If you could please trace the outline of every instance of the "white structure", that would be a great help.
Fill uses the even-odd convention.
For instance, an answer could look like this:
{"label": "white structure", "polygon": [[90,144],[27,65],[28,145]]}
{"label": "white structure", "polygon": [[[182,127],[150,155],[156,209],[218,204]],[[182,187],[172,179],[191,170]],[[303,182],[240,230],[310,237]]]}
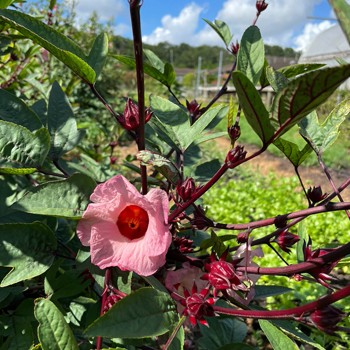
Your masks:
{"label": "white structure", "polygon": [[[337,24],[319,33],[313,41],[308,47],[302,54],[299,59],[299,63],[323,63],[329,66],[335,66],[340,65],[335,58],[340,58],[350,63],[350,46],[345,35],[342,30],[339,24]],[[350,90],[350,81],[348,80],[340,87]]]}

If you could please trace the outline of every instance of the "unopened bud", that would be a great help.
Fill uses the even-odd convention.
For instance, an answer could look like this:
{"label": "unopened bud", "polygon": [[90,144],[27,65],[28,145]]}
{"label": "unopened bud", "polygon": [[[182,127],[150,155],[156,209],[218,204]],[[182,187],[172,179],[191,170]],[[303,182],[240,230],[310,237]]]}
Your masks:
{"label": "unopened bud", "polygon": [[[129,130],[135,130],[139,127],[140,123],[139,109],[137,104],[133,102],[129,97],[127,101],[125,109],[123,114],[119,114],[117,115],[117,119],[124,129]],[[149,109],[145,109],[145,122],[147,123],[150,119],[152,115],[152,113]]]}
{"label": "unopened bud", "polygon": [[235,44],[233,43],[231,43],[231,50],[232,54],[236,56],[239,50],[240,45],[239,44],[237,40]]}
{"label": "unopened bud", "polygon": [[189,111],[191,118],[193,118],[195,121],[200,115],[200,107],[201,105],[195,100],[193,100],[190,102],[186,100],[186,106],[188,111]]}
{"label": "unopened bud", "polygon": [[307,192],[308,197],[312,203],[312,204],[316,205],[315,204],[321,201],[325,198],[326,198],[328,194],[326,193],[323,194],[321,187],[322,186],[317,186],[316,188],[315,186],[313,187],[308,189]]}
{"label": "unopened bud", "polygon": [[315,311],[310,314],[310,318],[315,325],[320,329],[327,333],[331,334],[334,333],[337,324],[345,318],[346,314],[339,309],[330,305],[320,309],[316,309]]}
{"label": "unopened bud", "polygon": [[266,9],[268,5],[269,4],[265,3],[265,0],[257,0],[256,3],[256,8],[258,12],[259,13],[263,12],[265,9],[266,11]]}
{"label": "unopened bud", "polygon": [[239,125],[237,124],[231,125],[233,126],[228,127],[228,134],[231,140],[232,145],[233,144],[237,141],[241,134],[241,130]]}
{"label": "unopened bud", "polygon": [[236,147],[232,149],[228,152],[226,157],[225,162],[229,168],[234,168],[236,163],[244,159],[245,159],[247,152],[245,151],[243,146],[236,146]]}
{"label": "unopened bud", "polygon": [[186,178],[186,180],[181,183],[182,182],[178,183],[178,184],[176,188],[177,192],[181,198],[185,201],[189,200],[192,196],[192,195],[195,191],[196,187],[195,188],[195,183],[193,179],[194,178]]}
{"label": "unopened bud", "polygon": [[275,241],[284,252],[290,253],[290,249],[289,248],[291,247],[300,240],[300,237],[289,232],[290,231],[284,230],[286,231],[281,232],[277,238],[276,237]]}

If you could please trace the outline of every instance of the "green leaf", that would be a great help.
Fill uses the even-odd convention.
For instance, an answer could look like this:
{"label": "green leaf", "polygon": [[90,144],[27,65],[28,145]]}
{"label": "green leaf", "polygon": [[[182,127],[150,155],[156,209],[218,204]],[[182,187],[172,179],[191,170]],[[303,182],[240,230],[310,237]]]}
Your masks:
{"label": "green leaf", "polygon": [[64,317],[57,307],[49,300],[40,298],[35,300],[34,315],[39,323],[38,330],[38,336],[43,350],[79,350],[78,346],[72,331],[65,320]]}
{"label": "green leaf", "polygon": [[286,335],[278,328],[268,321],[266,320],[259,320],[259,324],[264,333],[268,339],[274,350],[299,350],[298,346]]}
{"label": "green leaf", "polygon": [[178,150],[185,151],[196,139],[200,138],[203,131],[211,122],[214,118],[227,112],[227,108],[222,105],[218,105],[211,108],[205,113],[191,126],[189,120],[187,113],[182,108],[168,100],[157,96],[150,96],[151,105],[154,115],[148,124],[158,133],[161,138],[171,146],[177,148]]}
{"label": "green leaf", "polygon": [[280,138],[276,139],[273,143],[277,148],[281,150],[283,154],[287,157],[292,164],[296,167],[300,166],[308,157],[311,153],[312,149],[307,143],[300,151],[298,145],[290,141]]}
{"label": "green leaf", "polygon": [[230,30],[228,26],[225,22],[219,20],[215,20],[214,23],[206,19],[203,20],[218,34],[225,44],[226,47],[228,48],[232,38],[232,35]]}
{"label": "green leaf", "polygon": [[0,173],[17,174],[27,174],[33,172],[42,165],[49,151],[50,138],[47,129],[42,128],[32,133],[31,131],[26,128],[16,124],[0,120]]}
{"label": "green leaf", "polygon": [[285,132],[320,105],[330,96],[339,85],[349,77],[350,73],[350,65],[328,68],[310,72],[293,80],[283,89],[276,94],[271,110],[271,117],[278,122],[280,126],[283,126],[283,133]]}
{"label": "green leaf", "polygon": [[50,52],[79,76],[91,84],[96,80],[96,73],[87,63],[87,57],[77,44],[54,29],[39,20],[20,12],[13,10],[0,10],[0,18],[12,27],[28,38],[39,44]]}
{"label": "green leaf", "polygon": [[64,217],[74,219],[80,219],[89,202],[89,198],[96,185],[95,181],[86,175],[80,174],[75,174],[66,180],[48,182],[33,188],[18,201],[13,206],[15,209],[29,213],[54,216],[59,217]]}
{"label": "green leaf", "polygon": [[148,49],[144,49],[143,52],[149,61],[151,65],[152,66],[158,70],[159,72],[164,73],[165,65],[164,63],[155,53]]}
{"label": "green leaf", "polygon": [[310,238],[307,232],[306,228],[305,221],[301,221],[298,225],[298,235],[300,238],[301,239],[297,242],[296,249],[297,261],[299,262],[303,262],[305,261],[304,252],[304,247],[308,245]]}
{"label": "green leaf", "polygon": [[202,336],[198,341],[200,349],[218,349],[228,344],[239,342],[243,341],[247,334],[247,327],[244,322],[238,320],[234,318],[208,318],[207,320],[209,327],[204,326],[200,324],[200,328]]}
{"label": "green leaf", "polygon": [[287,85],[289,81],[284,75],[284,74],[280,72],[275,70],[271,67],[267,67],[266,70],[266,76],[271,86],[275,92],[277,92],[284,88]]}
{"label": "green leaf", "polygon": [[283,67],[278,69],[277,71],[281,73],[287,78],[293,78],[298,75],[307,73],[308,72],[321,68],[325,66],[325,64],[313,63],[306,63],[304,64],[299,64]]}
{"label": "green leaf", "polygon": [[87,328],[86,333],[89,336],[100,336],[110,338],[139,338],[157,336],[165,333],[171,330],[178,319],[178,315],[176,311],[176,307],[172,299],[169,295],[152,288],[142,288],[124,298],[117,303],[107,312],[95,321]]}
{"label": "green leaf", "polygon": [[237,94],[239,98],[239,102],[243,108],[244,114],[248,122],[252,128],[262,141],[265,144],[270,140],[274,133],[274,129],[269,119],[269,115],[255,87],[247,77],[243,73],[239,72],[233,72],[232,77],[233,82],[236,88]]}
{"label": "green leaf", "polygon": [[5,90],[0,89],[0,119],[24,126],[25,127],[32,131],[35,131],[43,126],[39,118],[34,111],[27,106],[23,101],[11,93]]}
{"label": "green leaf", "polygon": [[244,33],[242,37],[240,47],[238,52],[237,61],[237,70],[245,74],[255,87],[258,83],[263,70],[264,65],[265,61],[264,46],[263,40],[262,40],[259,28],[255,26],[250,26]]}
{"label": "green leaf", "polygon": [[0,0],[0,9],[4,9],[6,8],[14,2],[14,0]]}
{"label": "green leaf", "polygon": [[87,60],[88,64],[93,68],[96,74],[96,80],[100,73],[101,73],[106,61],[108,53],[108,35],[105,33],[101,33],[101,34],[97,36],[94,42],[88,57]]}
{"label": "green leaf", "polygon": [[[164,73],[150,64],[145,61],[143,65],[144,73],[163,84],[164,85],[169,88],[174,82],[176,77],[173,67],[167,62],[164,66]],[[121,55],[110,55],[114,58],[126,65],[132,69],[136,68],[135,58]]]}
{"label": "green leaf", "polygon": [[48,128],[51,138],[51,147],[49,155],[51,159],[58,160],[62,155],[75,147],[80,141],[84,133],[78,131],[76,122],[72,108],[66,96],[57,82],[54,82],[49,96],[48,113]]}
{"label": "green leaf", "polygon": [[255,288],[255,292],[254,299],[262,299],[266,298],[270,296],[274,296],[288,293],[294,290],[291,289],[291,288],[279,286],[270,285],[266,286],[262,285],[256,285]]}
{"label": "green leaf", "polygon": [[274,320],[271,322],[280,328],[287,334],[298,341],[312,346],[313,349],[325,350],[325,348],[309,337],[305,334],[296,326],[291,322],[290,321],[282,320]]}
{"label": "green leaf", "polygon": [[137,159],[141,161],[143,165],[151,165],[169,180],[172,184],[176,185],[180,179],[180,175],[179,171],[173,163],[168,159],[158,154],[145,150],[141,151],[137,154]]}
{"label": "green leaf", "polygon": [[50,267],[54,259],[54,253],[57,243],[53,232],[45,225],[38,222],[28,224],[0,224],[0,265],[13,268],[3,279],[0,284],[0,287],[8,286],[24,280],[33,278],[42,274]]}
{"label": "green leaf", "polygon": [[329,0],[329,2],[333,8],[334,11],[344,33],[349,43],[350,43],[350,6],[347,2],[346,0]]}
{"label": "green leaf", "polygon": [[232,344],[228,344],[224,346],[219,348],[218,350],[257,350],[257,348],[243,343],[236,343]]}
{"label": "green leaf", "polygon": [[311,144],[313,149],[319,154],[321,154],[335,142],[339,135],[340,131],[339,129],[341,125],[346,119],[350,113],[350,100],[346,100],[336,106],[331,112],[323,124],[319,125],[318,118],[316,112],[310,114],[299,123],[301,135]]}

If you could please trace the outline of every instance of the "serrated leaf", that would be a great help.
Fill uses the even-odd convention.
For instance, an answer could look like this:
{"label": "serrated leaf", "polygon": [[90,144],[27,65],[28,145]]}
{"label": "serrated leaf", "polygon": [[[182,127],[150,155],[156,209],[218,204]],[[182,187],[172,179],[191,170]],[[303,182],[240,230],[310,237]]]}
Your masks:
{"label": "serrated leaf", "polygon": [[237,70],[245,74],[254,86],[258,84],[264,65],[265,61],[264,44],[262,39],[259,28],[255,26],[250,26],[244,33],[242,37],[240,47],[238,52],[237,61]]}
{"label": "serrated leaf", "polygon": [[108,36],[106,33],[102,33],[96,37],[87,59],[87,63],[92,67],[96,74],[96,80],[100,73],[101,73],[106,61],[108,53]]}
{"label": "serrated leaf", "polygon": [[168,159],[158,154],[146,150],[142,150],[137,155],[137,159],[141,161],[145,165],[152,165],[158,171],[168,179],[172,184],[176,185],[180,178],[180,172],[172,162]]}
{"label": "serrated leaf", "polygon": [[280,138],[276,139],[273,143],[277,148],[281,150],[283,154],[287,157],[292,164],[296,167],[300,166],[307,158],[311,153],[312,149],[307,143],[300,151],[298,145],[290,141]]}
{"label": "serrated leaf", "polygon": [[[146,62],[145,61],[143,65],[144,73],[146,74],[158,81],[167,87],[170,87],[175,80],[175,73],[173,69],[171,71],[170,66],[172,69],[172,67],[169,63],[165,64],[164,68],[164,72],[162,72],[150,64]],[[128,66],[129,68],[134,69],[136,68],[136,63],[134,58],[132,57],[125,56],[121,55],[112,55],[110,56],[116,59],[120,62]]]}
{"label": "serrated leaf", "polygon": [[288,83],[289,81],[284,75],[284,74],[275,70],[271,67],[267,67],[266,70],[266,76],[271,86],[275,92],[277,92],[284,88]]}
{"label": "serrated leaf", "polygon": [[25,104],[22,100],[6,90],[0,89],[0,119],[17,124],[21,125],[25,127],[31,131],[34,131],[42,127],[43,125],[35,112]]}
{"label": "serrated leaf", "polygon": [[65,153],[71,150],[78,144],[84,134],[77,129],[77,125],[72,108],[66,96],[57,82],[54,82],[49,96],[48,111],[48,128],[51,138],[51,147],[49,155],[52,160],[57,160]]}
{"label": "serrated leaf", "polygon": [[86,175],[80,174],[75,174],[66,180],[54,181],[48,182],[33,188],[29,191],[18,201],[13,206],[13,208],[24,212],[30,213],[75,219],[80,219],[89,202],[89,198],[96,185],[95,181]]}
{"label": "serrated leaf", "polygon": [[110,338],[139,338],[157,336],[172,330],[173,325],[178,321],[178,315],[176,311],[176,307],[171,297],[167,294],[152,288],[146,288],[141,288],[121,300],[117,303],[113,305],[111,309],[91,324],[85,332],[89,336],[100,336]]}
{"label": "serrated leaf", "polygon": [[214,23],[206,19],[203,20],[220,36],[220,37],[223,41],[226,47],[228,48],[232,38],[232,35],[230,30],[227,24],[224,22],[220,20],[215,20]]}
{"label": "serrated leaf", "polygon": [[264,333],[268,339],[274,350],[299,350],[298,346],[286,335],[280,330],[270,322],[266,320],[259,320],[259,324]]}
{"label": "serrated leaf", "polygon": [[0,120],[0,173],[15,174],[27,174],[33,172],[42,165],[49,151],[50,137],[47,129],[42,128],[32,133],[31,131],[26,128],[16,124]]}
{"label": "serrated leaf", "polygon": [[23,13],[13,10],[0,10],[0,18],[12,27],[28,38],[39,44],[50,52],[79,76],[91,84],[95,82],[96,78],[96,73],[87,63],[87,57],[77,44],[54,29],[37,19]]}
{"label": "serrated leaf", "polygon": [[299,122],[301,135],[308,140],[314,150],[319,154],[321,154],[335,142],[339,135],[340,131],[339,129],[341,125],[346,119],[350,113],[350,100],[346,100],[336,106],[331,112],[325,121],[320,125],[318,119],[316,112],[310,114]]}
{"label": "serrated leaf", "polygon": [[233,72],[232,77],[233,82],[236,88],[237,94],[239,98],[239,102],[243,108],[244,114],[248,122],[253,129],[260,138],[264,144],[270,140],[274,133],[274,129],[269,119],[269,115],[255,87],[252,83],[243,73],[239,72]]}
{"label": "serrated leaf", "polygon": [[311,71],[319,69],[325,66],[325,64],[315,63],[308,63],[302,64],[304,63],[300,64],[297,64],[280,68],[277,71],[281,73],[287,78],[293,78],[297,76],[297,75],[304,74]]}
{"label": "serrated leaf", "polygon": [[75,339],[72,331],[59,310],[51,300],[40,298],[35,300],[34,313],[35,317],[39,323],[38,330],[38,336],[43,350],[78,350],[79,348]]}
{"label": "serrated leaf", "polygon": [[283,126],[283,130],[280,134],[284,133],[297,123],[321,104],[331,95],[338,86],[350,76],[350,65],[346,66],[327,68],[311,72],[303,75],[289,82],[287,86],[276,94],[271,110],[271,118],[279,123],[280,126]]}
{"label": "serrated leaf", "polygon": [[57,244],[54,234],[46,225],[38,222],[29,224],[0,224],[0,265],[13,268],[3,279],[0,284],[0,287],[8,286],[40,275],[47,271],[54,259],[54,254]]}

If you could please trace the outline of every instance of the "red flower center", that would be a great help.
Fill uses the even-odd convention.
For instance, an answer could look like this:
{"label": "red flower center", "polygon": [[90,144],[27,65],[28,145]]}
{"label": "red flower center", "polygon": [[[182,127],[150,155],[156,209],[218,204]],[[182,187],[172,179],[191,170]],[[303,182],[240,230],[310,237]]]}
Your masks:
{"label": "red flower center", "polygon": [[121,234],[131,240],[140,238],[144,236],[147,230],[149,222],[149,218],[148,214],[145,210],[140,207],[136,205],[130,205],[123,209],[119,215],[117,222],[117,225],[119,229]]}

